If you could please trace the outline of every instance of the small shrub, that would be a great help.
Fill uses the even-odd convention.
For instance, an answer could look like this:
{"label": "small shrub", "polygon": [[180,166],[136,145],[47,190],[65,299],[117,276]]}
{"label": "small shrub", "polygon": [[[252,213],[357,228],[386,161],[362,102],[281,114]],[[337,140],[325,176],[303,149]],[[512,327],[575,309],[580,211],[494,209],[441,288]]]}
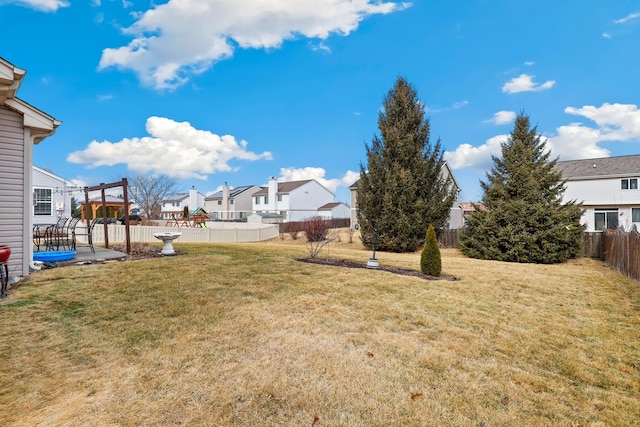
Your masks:
{"label": "small shrub", "polygon": [[289,234],[289,235],[292,239],[293,240],[297,240],[299,234],[301,230],[301,225],[300,223],[296,221],[297,222],[288,222],[283,224],[283,229],[285,233]]}
{"label": "small shrub", "polygon": [[310,258],[316,258],[324,246],[325,246],[337,238],[337,232],[335,229],[331,230],[331,221],[318,216],[314,216],[305,220],[302,224],[303,230],[307,239],[309,255]]}
{"label": "small shrub", "polygon": [[421,253],[421,258],[420,263],[421,271],[425,274],[433,276],[440,276],[442,267],[441,264],[441,255],[436,234],[432,225],[430,225],[426,234],[425,244]]}
{"label": "small shrub", "polygon": [[302,227],[308,242],[318,242],[322,241],[326,239],[327,234],[331,227],[330,221],[320,216],[316,216],[309,218],[304,221]]}

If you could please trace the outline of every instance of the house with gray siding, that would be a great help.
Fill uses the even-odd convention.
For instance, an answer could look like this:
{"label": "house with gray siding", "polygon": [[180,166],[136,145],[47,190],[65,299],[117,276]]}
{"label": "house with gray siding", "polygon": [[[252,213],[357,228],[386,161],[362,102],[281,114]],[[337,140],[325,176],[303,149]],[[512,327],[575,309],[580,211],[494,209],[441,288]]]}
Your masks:
{"label": "house with gray siding", "polygon": [[26,74],[26,70],[17,67],[0,56],[0,183],[0,201],[0,244],[10,246],[11,255],[8,262],[9,276],[28,276],[33,254],[32,240],[33,196],[33,154],[34,146],[53,134],[61,122],[17,97],[16,95]]}
{"label": "house with gray siding", "polygon": [[49,171],[33,165],[33,225],[55,224],[59,218],[67,218],[71,216],[72,207],[71,204],[72,194],[74,190],[78,192],[78,196],[82,195],[81,189],[65,179],[56,175]]}

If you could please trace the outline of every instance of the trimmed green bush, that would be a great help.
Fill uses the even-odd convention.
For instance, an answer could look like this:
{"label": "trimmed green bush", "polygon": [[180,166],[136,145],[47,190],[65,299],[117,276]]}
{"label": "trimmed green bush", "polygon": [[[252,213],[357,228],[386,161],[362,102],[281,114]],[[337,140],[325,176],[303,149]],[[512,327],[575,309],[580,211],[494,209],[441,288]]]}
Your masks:
{"label": "trimmed green bush", "polygon": [[433,276],[440,276],[442,268],[441,255],[437,238],[433,225],[429,225],[426,235],[425,244],[422,250],[420,263],[421,271],[425,274]]}

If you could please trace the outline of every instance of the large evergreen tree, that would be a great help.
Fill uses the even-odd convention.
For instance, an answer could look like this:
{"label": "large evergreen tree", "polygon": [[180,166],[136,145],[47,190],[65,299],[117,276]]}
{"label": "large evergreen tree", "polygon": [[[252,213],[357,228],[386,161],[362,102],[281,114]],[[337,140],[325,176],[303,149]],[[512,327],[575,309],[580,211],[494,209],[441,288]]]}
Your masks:
{"label": "large evergreen tree", "polygon": [[579,254],[584,227],[579,225],[582,212],[581,205],[573,201],[563,204],[562,197],[566,187],[560,173],[555,168],[557,159],[551,160],[545,142],[537,133],[537,127],[530,128],[529,118],[521,112],[516,119],[514,128],[507,141],[502,143],[502,158],[493,157],[494,167],[486,176],[488,181],[481,183],[486,212],[476,212],[467,219],[467,229],[460,242],[461,251],[470,257],[513,262],[542,263],[560,263]]}
{"label": "large evergreen tree", "polygon": [[378,123],[380,135],[375,135],[370,146],[366,144],[367,166],[361,165],[360,179],[357,186],[358,216],[363,244],[370,246],[373,242],[376,248],[383,251],[404,252],[414,251],[424,242],[424,231],[431,223],[437,230],[445,225],[452,205],[457,195],[449,176],[444,177],[441,171],[444,165],[443,152],[439,141],[432,147],[429,142],[429,122],[425,115],[424,106],[418,99],[415,89],[403,78],[399,76],[394,87],[384,98],[384,109],[379,114]]}

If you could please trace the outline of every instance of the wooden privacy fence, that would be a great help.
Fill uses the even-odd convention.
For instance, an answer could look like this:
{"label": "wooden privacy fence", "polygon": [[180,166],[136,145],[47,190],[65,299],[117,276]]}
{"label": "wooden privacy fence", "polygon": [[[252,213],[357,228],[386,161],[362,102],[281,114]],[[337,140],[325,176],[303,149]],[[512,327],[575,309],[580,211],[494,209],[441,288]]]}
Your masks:
{"label": "wooden privacy fence", "polygon": [[[587,257],[603,259],[602,240],[603,232],[589,232],[584,234],[584,243],[582,249],[581,255]],[[441,248],[458,248],[461,233],[465,233],[465,229],[446,229],[444,230],[440,230],[438,237],[439,244]]]}
{"label": "wooden privacy fence", "polygon": [[636,230],[626,232],[619,230],[610,230],[602,233],[602,244],[604,260],[616,270],[625,275],[637,281],[640,281],[640,233]]}
{"label": "wooden privacy fence", "polygon": [[581,253],[581,256],[600,259],[604,259],[603,254],[603,248],[602,244],[603,232],[585,232],[584,237],[584,242]]}
{"label": "wooden privacy fence", "polygon": [[440,231],[438,237],[439,246],[442,248],[458,248],[459,240],[459,234],[465,231],[462,229],[444,229]]}

